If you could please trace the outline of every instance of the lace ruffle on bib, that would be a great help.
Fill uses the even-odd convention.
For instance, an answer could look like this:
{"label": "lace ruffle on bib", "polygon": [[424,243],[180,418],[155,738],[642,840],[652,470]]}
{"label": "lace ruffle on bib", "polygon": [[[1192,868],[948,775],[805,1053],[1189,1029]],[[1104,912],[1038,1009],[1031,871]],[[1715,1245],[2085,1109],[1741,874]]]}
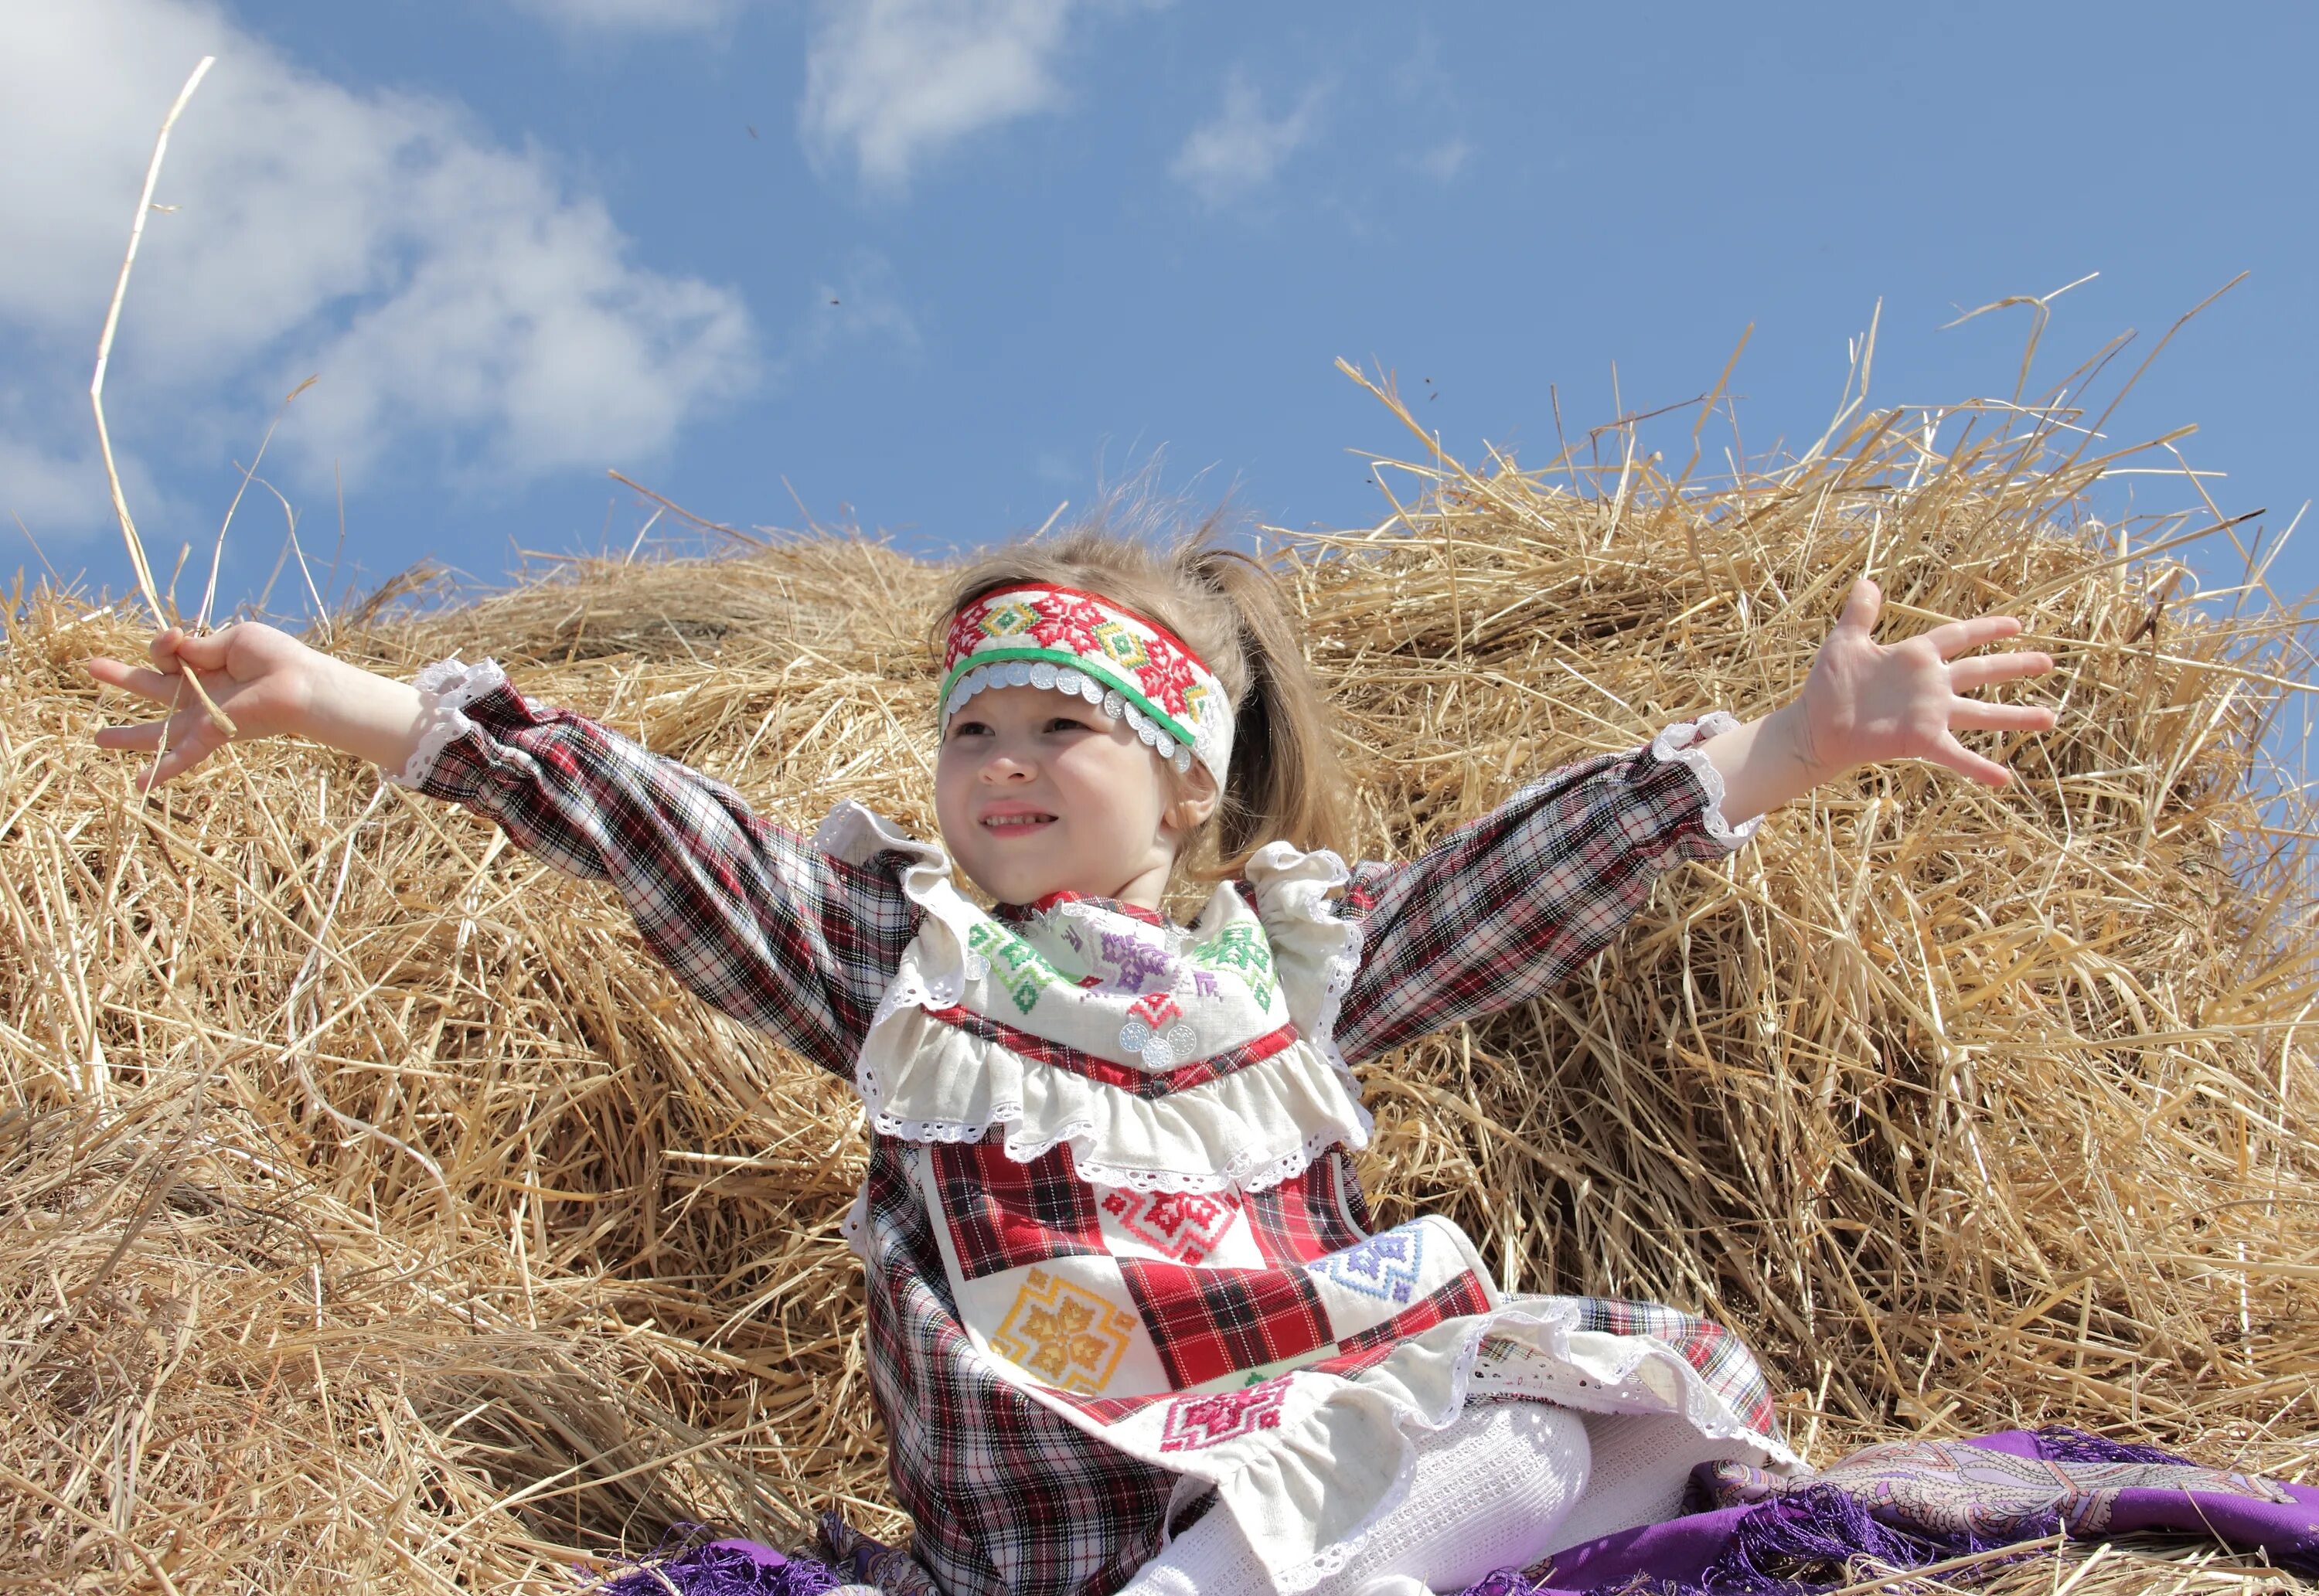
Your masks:
{"label": "lace ruffle on bib", "polygon": [[971,1141],[1003,1125],[1007,1156],[1025,1164],[1068,1142],[1082,1178],[1146,1193],[1259,1190],[1297,1176],[1332,1145],[1366,1146],[1372,1121],[1330,1035],[1338,1004],[1359,957],[1358,928],[1336,917],[1327,897],[1347,876],[1333,853],[1305,854],[1278,842],[1259,852],[1245,870],[1257,904],[1221,886],[1187,931],[1100,900],[1065,899],[1010,924],[965,897],[942,848],[910,838],[859,804],[835,808],[815,838],[823,850],[857,863],[880,852],[903,855],[902,889],[925,914],[862,1043],[854,1080],[876,1132],[921,1143]]}

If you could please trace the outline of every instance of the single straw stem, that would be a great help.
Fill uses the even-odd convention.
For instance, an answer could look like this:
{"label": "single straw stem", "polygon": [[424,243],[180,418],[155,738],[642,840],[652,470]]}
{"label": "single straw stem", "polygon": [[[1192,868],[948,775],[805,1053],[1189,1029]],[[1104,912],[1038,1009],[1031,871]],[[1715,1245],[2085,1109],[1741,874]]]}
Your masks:
{"label": "single straw stem", "polygon": [[[214,56],[204,56],[192,72],[161,124],[131,230],[128,244],[101,335],[90,392],[100,450],[108,479],[112,500],[140,590],[158,625],[167,625],[168,616],[162,605],[148,560],[127,503],[111,444],[103,400],[103,389],[127,286],[152,202],[172,128],[215,60]],[[180,672],[203,707],[211,722],[230,739],[238,734],[236,724],[211,698],[191,668]]]}

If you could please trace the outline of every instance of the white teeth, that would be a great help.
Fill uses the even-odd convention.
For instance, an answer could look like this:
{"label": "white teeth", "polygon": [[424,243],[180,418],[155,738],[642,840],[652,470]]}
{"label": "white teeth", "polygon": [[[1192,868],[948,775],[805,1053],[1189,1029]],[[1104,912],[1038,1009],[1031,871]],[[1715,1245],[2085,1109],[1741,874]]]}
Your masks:
{"label": "white teeth", "polygon": [[1010,816],[988,817],[983,823],[987,827],[1021,827],[1048,823],[1053,817],[1043,816]]}

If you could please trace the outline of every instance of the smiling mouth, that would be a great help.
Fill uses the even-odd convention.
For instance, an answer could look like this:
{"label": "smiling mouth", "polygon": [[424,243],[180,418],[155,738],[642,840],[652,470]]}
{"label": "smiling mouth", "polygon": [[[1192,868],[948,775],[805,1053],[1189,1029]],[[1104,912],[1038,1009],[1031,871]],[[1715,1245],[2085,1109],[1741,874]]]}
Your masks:
{"label": "smiling mouth", "polygon": [[1054,823],[1055,816],[1043,814],[1021,814],[987,817],[980,824],[985,829],[1002,834],[1022,834]]}

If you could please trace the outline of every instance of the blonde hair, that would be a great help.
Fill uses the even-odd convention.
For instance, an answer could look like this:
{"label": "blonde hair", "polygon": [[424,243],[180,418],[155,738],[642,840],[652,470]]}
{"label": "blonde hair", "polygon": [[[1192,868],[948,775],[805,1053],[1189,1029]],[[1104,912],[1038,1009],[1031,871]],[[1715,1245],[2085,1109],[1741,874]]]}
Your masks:
{"label": "blonde hair", "polygon": [[1220,545],[1225,518],[1212,513],[1189,532],[1155,542],[1114,531],[1117,509],[1056,535],[1026,539],[985,553],[951,583],[931,633],[937,655],[950,620],[965,604],[1010,585],[1036,582],[1096,592],[1169,629],[1193,649],[1222,682],[1234,707],[1234,751],[1215,815],[1179,852],[1178,862],[1196,879],[1233,876],[1259,846],[1279,838],[1304,851],[1344,848],[1343,790],[1321,694],[1305,661],[1288,601],[1269,569],[1256,557]]}

